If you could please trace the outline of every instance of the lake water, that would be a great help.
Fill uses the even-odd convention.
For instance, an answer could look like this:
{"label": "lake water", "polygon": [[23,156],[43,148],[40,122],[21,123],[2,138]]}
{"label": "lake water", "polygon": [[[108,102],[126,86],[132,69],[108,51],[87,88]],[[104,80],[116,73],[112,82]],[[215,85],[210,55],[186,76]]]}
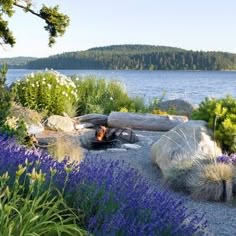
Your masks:
{"label": "lake water", "polygon": [[[236,98],[236,72],[228,71],[125,71],[103,70],[59,70],[62,74],[69,75],[77,75],[81,76],[90,75],[94,75],[108,79],[115,79],[123,82],[128,92],[132,96],[142,96],[147,101],[155,97],[160,97],[165,91],[165,100],[179,98],[187,100],[194,104],[198,104],[206,97],[222,97],[229,94]],[[10,69],[7,75],[7,83],[9,84],[13,82],[17,79],[22,79],[24,75],[35,71],[36,70]]]}

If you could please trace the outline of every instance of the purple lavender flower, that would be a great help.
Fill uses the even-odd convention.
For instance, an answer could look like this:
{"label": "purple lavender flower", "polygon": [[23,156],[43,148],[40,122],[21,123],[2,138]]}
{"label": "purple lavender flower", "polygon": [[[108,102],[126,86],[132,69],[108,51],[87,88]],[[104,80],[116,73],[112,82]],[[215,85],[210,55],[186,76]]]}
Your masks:
{"label": "purple lavender flower", "polygon": [[[0,135],[0,174],[7,171],[13,175],[16,171],[19,164],[25,165],[26,162],[31,163],[29,168],[37,168],[42,170],[48,180],[51,179],[52,169],[57,170],[53,179],[53,183],[56,187],[65,191],[65,197],[71,205],[78,210],[78,214],[83,213],[84,217],[84,227],[92,233],[96,235],[146,235],[150,236],[155,235],[207,235],[203,232],[207,228],[207,224],[203,217],[194,212],[190,212],[184,206],[182,200],[176,200],[169,191],[160,191],[157,186],[150,186],[146,180],[134,169],[122,162],[116,161],[108,161],[103,159],[99,156],[87,156],[83,162],[78,165],[74,164],[69,164],[66,159],[62,162],[58,162],[45,153],[41,153],[38,151],[30,151],[22,147],[16,145],[13,140],[7,139],[7,137]],[[67,181],[66,188],[64,185],[66,179]]]}
{"label": "purple lavender flower", "polygon": [[236,153],[230,154],[229,156],[226,152],[226,154],[222,154],[221,156],[218,156],[216,160],[217,160],[217,162],[228,164],[236,165]]}

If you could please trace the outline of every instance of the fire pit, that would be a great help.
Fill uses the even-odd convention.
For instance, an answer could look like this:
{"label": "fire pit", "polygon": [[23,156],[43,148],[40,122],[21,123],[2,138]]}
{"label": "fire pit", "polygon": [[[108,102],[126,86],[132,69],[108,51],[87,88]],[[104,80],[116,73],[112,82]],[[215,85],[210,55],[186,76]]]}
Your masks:
{"label": "fire pit", "polygon": [[88,143],[89,148],[88,146],[87,148],[94,150],[98,150],[110,148],[117,148],[121,147],[122,144],[127,143],[134,143],[138,141],[138,138],[132,130],[133,129],[125,128],[122,129],[118,128],[108,128],[104,126],[100,126],[96,129],[95,136]]}

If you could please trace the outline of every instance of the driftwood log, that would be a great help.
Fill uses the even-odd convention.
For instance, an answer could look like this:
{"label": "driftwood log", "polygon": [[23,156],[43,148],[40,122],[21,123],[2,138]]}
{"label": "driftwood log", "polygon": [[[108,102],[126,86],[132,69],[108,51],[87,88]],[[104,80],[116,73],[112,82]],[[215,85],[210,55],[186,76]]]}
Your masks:
{"label": "driftwood log", "polygon": [[189,120],[186,116],[164,115],[144,114],[140,113],[118,112],[111,112],[109,116],[108,117],[108,125],[109,127],[120,128],[129,128],[142,130],[153,131],[168,131],[178,125]]}

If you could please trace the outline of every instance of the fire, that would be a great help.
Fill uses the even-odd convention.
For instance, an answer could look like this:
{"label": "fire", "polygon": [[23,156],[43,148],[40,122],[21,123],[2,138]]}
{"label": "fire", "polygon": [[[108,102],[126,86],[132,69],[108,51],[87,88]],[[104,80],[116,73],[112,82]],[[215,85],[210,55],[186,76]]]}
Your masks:
{"label": "fire", "polygon": [[99,129],[96,130],[96,137],[97,141],[103,141],[106,137],[107,128],[104,126],[100,126]]}

